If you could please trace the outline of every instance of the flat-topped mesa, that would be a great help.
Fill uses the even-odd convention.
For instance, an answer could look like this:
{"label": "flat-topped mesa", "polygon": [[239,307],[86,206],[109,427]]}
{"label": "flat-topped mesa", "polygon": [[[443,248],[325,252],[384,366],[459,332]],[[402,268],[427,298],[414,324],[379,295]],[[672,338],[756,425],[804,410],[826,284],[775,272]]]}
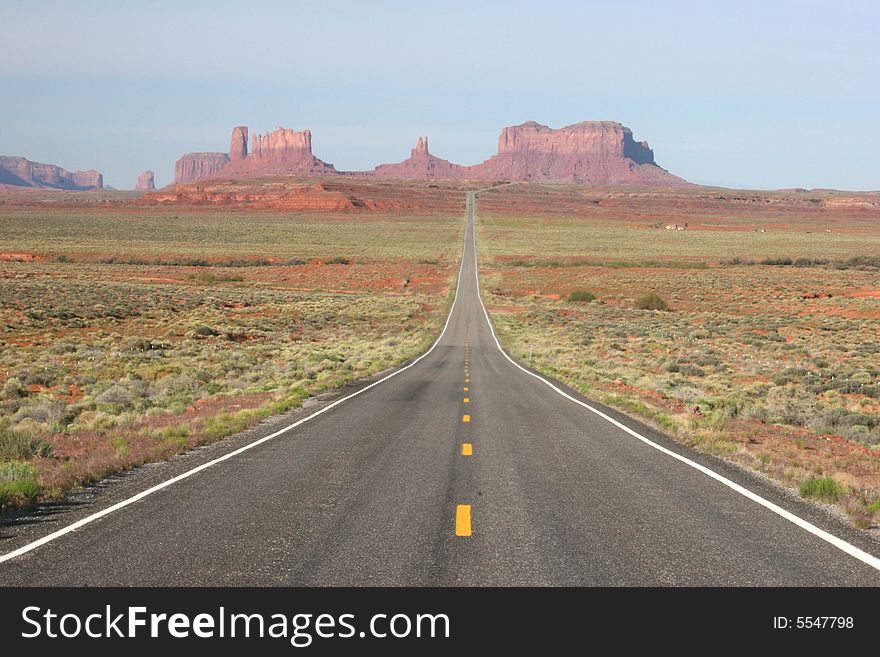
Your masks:
{"label": "flat-topped mesa", "polygon": [[103,189],[103,175],[95,169],[89,169],[91,170],[73,172],[66,175],[62,174],[62,186],[67,187],[68,183],[72,188],[81,190],[90,189]]}
{"label": "flat-topped mesa", "polygon": [[279,128],[268,133],[252,135],[250,152],[241,159],[232,161],[221,173],[221,177],[234,178],[250,178],[273,174],[330,175],[338,173],[333,166],[315,157],[312,152],[311,132],[309,130],[297,131],[285,128]]}
{"label": "flat-topped mesa", "polygon": [[188,153],[179,158],[175,165],[175,184],[184,184],[203,179],[220,177],[220,173],[229,162],[229,156],[225,153]]}
{"label": "flat-topped mesa", "polygon": [[311,143],[311,130],[298,131],[282,128],[265,134],[254,135],[252,142],[252,154],[256,159],[279,160],[312,156]]}
{"label": "flat-topped mesa", "polygon": [[34,162],[19,156],[0,156],[0,185],[74,190],[103,189],[103,177],[101,173],[93,169],[85,171],[71,172],[57,165]]}
{"label": "flat-topped mesa", "polygon": [[135,187],[135,191],[147,192],[156,190],[154,179],[154,172],[147,170],[138,176]]}
{"label": "flat-topped mesa", "polygon": [[428,137],[419,137],[415,148],[411,149],[411,157],[399,163],[378,165],[370,174],[379,178],[412,179],[424,180],[466,178],[466,168],[430,154],[428,147]]}
{"label": "flat-topped mesa", "polygon": [[498,155],[510,153],[545,154],[601,158],[614,157],[626,157],[639,164],[654,164],[653,153],[646,142],[635,143],[631,130],[616,122],[608,121],[586,121],[559,129],[553,129],[533,121],[529,121],[519,126],[507,127],[503,129],[499,138]]}
{"label": "flat-topped mesa", "polygon": [[267,134],[251,134],[251,148],[247,144],[249,132],[247,126],[238,126],[233,129],[230,144],[230,153],[192,153],[182,156],[176,163],[175,184],[183,184],[210,178],[243,179],[275,174],[329,175],[338,173],[333,166],[314,157],[311,148],[311,132],[280,128]]}
{"label": "flat-topped mesa", "polygon": [[504,128],[499,138],[498,154],[481,164],[469,168],[471,176],[495,179],[571,182],[598,184],[666,185],[679,186],[687,183],[656,165],[652,151],[646,142],[635,142],[630,129],[614,121],[587,121],[556,130],[530,120],[522,125]]}

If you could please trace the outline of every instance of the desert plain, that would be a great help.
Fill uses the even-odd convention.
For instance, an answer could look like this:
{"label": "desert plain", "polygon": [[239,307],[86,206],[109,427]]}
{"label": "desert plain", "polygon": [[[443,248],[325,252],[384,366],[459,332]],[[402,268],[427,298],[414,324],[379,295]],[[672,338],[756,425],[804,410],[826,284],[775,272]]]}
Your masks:
{"label": "desert plain", "polygon": [[[63,498],[69,490],[218,439],[304,403],[308,398],[400,364],[425,350],[438,335],[451,301],[464,226],[465,192],[497,184],[490,181],[421,181],[271,176],[244,181],[203,181],[152,192],[7,190],[0,195],[0,505],[6,511]],[[688,445],[759,472],[817,502],[834,505],[858,527],[877,530],[880,508],[880,194],[817,190],[751,191],[700,187],[664,188],[518,183],[479,193],[476,216],[482,295],[504,347],[520,361],[595,399],[647,422]]]}

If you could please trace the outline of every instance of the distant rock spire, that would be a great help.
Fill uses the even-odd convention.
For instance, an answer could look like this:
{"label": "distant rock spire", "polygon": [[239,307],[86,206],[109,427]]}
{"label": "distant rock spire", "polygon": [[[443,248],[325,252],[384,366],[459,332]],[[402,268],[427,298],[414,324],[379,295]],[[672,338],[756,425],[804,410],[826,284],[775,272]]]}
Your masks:
{"label": "distant rock spire", "polygon": [[428,155],[428,140],[426,136],[425,137],[419,136],[415,149],[412,149],[411,155],[414,157],[419,156],[423,156]]}
{"label": "distant rock spire", "polygon": [[248,137],[248,128],[244,126],[238,126],[233,129],[232,133],[229,157],[231,161],[237,161],[242,160],[247,157],[248,151],[247,145]]}

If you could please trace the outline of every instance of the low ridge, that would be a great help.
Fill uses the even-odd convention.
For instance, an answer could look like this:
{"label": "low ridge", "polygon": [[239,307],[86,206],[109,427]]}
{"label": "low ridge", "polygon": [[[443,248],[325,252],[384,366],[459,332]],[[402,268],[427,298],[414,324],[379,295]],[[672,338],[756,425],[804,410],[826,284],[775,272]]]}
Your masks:
{"label": "low ridge", "polygon": [[71,172],[57,165],[34,162],[20,156],[0,156],[0,186],[23,187],[75,190],[103,189],[103,176],[100,172],[93,170]]}

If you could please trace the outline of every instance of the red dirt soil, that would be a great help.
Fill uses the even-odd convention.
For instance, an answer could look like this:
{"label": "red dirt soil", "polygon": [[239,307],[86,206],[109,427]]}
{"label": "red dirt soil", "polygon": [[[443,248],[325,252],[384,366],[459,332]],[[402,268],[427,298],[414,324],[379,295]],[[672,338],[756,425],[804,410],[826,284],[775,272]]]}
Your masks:
{"label": "red dirt soil", "polygon": [[43,260],[46,258],[37,254],[17,252],[5,252],[0,254],[0,261],[23,262],[30,262]]}
{"label": "red dirt soil", "polygon": [[464,197],[463,190],[471,187],[452,184],[441,185],[408,181],[400,183],[388,182],[367,182],[347,180],[325,179],[319,181],[279,177],[242,181],[224,180],[211,180],[183,185],[175,185],[143,196],[139,203],[146,205],[225,206],[250,209],[271,209],[327,212],[393,210],[424,211],[463,211]]}

